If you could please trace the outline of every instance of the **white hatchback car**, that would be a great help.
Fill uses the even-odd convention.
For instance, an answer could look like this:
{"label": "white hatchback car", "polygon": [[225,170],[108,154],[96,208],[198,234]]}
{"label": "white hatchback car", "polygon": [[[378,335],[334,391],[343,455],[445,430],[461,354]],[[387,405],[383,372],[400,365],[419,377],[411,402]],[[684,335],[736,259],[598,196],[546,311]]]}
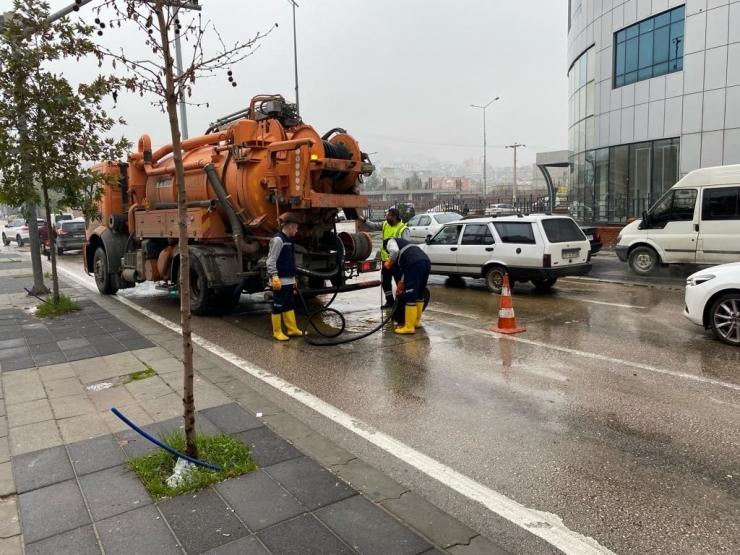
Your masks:
{"label": "white hatchback car", "polygon": [[706,268],[693,274],[688,278],[686,283],[684,315],[693,323],[711,330],[720,341],[736,347],[740,347],[740,262]]}
{"label": "white hatchback car", "polygon": [[590,243],[575,221],[571,217],[542,214],[488,217],[449,222],[423,247],[432,262],[432,274],[486,279],[486,287],[493,293],[500,293],[504,275],[508,272],[511,283],[531,281],[538,290],[546,290],[553,286],[559,277],[585,275],[591,270],[591,258]]}
{"label": "white hatchback car", "polygon": [[424,243],[427,239],[435,235],[444,224],[450,222],[462,219],[462,215],[455,212],[428,212],[426,213],[417,215],[410,219],[407,225],[409,229],[410,241],[417,243]]}

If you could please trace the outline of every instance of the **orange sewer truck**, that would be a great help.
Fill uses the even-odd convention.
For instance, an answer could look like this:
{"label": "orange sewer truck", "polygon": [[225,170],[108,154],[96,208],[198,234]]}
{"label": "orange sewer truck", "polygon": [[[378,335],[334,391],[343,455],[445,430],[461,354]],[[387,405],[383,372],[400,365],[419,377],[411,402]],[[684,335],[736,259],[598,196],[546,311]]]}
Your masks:
{"label": "orange sewer truck", "polygon": [[[187,197],[187,233],[189,238],[191,311],[198,315],[226,313],[234,307],[239,290],[250,293],[266,290],[268,282],[265,264],[270,239],[278,229],[278,219],[292,213],[301,223],[295,245],[299,287],[309,296],[327,291],[327,279],[342,291],[379,285],[378,280],[349,284],[347,280],[377,268],[376,260],[366,260],[372,252],[372,241],[367,233],[336,233],[337,210],[343,209],[349,220],[356,219],[358,209],[366,207],[368,198],[359,194],[359,183],[375,169],[352,136],[337,127],[321,136],[310,126],[303,124],[294,107],[279,96],[260,96],[253,98],[249,108],[218,120],[201,136],[182,141]],[[171,144],[152,152],[150,139],[146,134],[139,139],[137,152],[130,154],[127,162],[106,162],[95,166],[98,172],[116,175],[117,186],[107,185],[100,205],[102,220],[89,226],[83,257],[86,272],[93,274],[100,293],[110,294],[146,281],[155,281],[162,290],[177,291],[179,267],[177,188]]]}

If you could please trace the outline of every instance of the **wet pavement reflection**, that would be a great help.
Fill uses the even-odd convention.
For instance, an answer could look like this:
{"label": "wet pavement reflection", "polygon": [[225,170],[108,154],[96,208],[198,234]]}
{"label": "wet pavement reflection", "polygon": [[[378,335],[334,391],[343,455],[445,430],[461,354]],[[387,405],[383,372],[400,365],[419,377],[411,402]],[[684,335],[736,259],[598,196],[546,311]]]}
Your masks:
{"label": "wet pavement reflection", "polygon": [[[432,276],[429,286],[433,297],[419,330],[412,336],[395,335],[392,323],[367,339],[347,345],[317,348],[295,339],[286,344],[270,340],[269,306],[260,295],[244,296],[234,314],[220,319],[193,318],[193,331],[401,441],[526,506],[558,514],[570,529],[591,537],[616,553],[708,554],[740,552],[740,353],[684,319],[682,291],[562,279],[550,293],[539,295],[529,283],[513,287],[517,323],[528,328],[524,334],[506,338],[486,331],[496,320],[499,297],[488,293],[482,280],[458,282]],[[370,290],[341,295],[333,305],[346,316],[348,334],[368,331],[382,320],[380,292]],[[460,505],[462,516],[478,522],[481,533],[502,539],[516,553],[548,553],[539,543],[529,543],[494,519],[480,519],[481,507]],[[141,287],[121,294],[174,321],[179,321],[177,299]],[[430,484],[426,493],[443,501],[450,495]],[[321,325],[332,328],[338,324],[329,316]],[[319,308],[320,299],[308,304]]]}

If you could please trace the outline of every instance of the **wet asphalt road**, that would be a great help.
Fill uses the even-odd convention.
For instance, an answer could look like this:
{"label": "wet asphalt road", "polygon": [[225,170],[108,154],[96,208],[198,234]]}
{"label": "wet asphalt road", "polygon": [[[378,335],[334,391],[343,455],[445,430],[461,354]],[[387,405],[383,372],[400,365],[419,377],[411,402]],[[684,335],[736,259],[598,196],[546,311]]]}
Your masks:
{"label": "wet asphalt road", "polygon": [[[558,515],[569,529],[592,538],[615,553],[700,554],[740,553],[740,350],[724,345],[682,317],[683,293],[663,287],[681,288],[687,270],[658,277],[652,288],[583,280],[561,280],[549,294],[536,294],[529,284],[514,287],[517,322],[529,331],[511,338],[497,336],[486,331],[496,320],[499,298],[487,292],[482,281],[466,280],[462,286],[434,276],[429,284],[433,300],[424,315],[424,330],[406,338],[393,334],[391,326],[367,339],[344,346],[316,348],[297,340],[282,345],[270,339],[269,306],[257,295],[243,297],[234,314],[225,318],[193,318],[195,332],[448,466],[526,506]],[[515,553],[539,554],[559,551],[350,434],[274,392],[265,393],[328,436]],[[367,331],[380,321],[380,292],[373,290],[342,295],[334,306],[344,312],[351,332]],[[174,321],[179,321],[178,301],[144,286],[118,293]],[[634,281],[625,265],[607,256],[596,257],[594,277],[611,280],[622,267],[625,281]],[[79,270],[79,256],[63,256],[61,265]]]}

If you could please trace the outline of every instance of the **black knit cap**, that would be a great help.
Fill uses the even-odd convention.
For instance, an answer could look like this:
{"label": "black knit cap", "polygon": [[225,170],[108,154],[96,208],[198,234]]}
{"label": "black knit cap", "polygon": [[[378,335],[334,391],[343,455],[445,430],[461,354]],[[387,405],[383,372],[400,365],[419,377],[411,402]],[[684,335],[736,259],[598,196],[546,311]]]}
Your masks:
{"label": "black knit cap", "polygon": [[299,220],[294,216],[292,215],[287,215],[283,220],[283,225],[294,224],[300,224]]}

